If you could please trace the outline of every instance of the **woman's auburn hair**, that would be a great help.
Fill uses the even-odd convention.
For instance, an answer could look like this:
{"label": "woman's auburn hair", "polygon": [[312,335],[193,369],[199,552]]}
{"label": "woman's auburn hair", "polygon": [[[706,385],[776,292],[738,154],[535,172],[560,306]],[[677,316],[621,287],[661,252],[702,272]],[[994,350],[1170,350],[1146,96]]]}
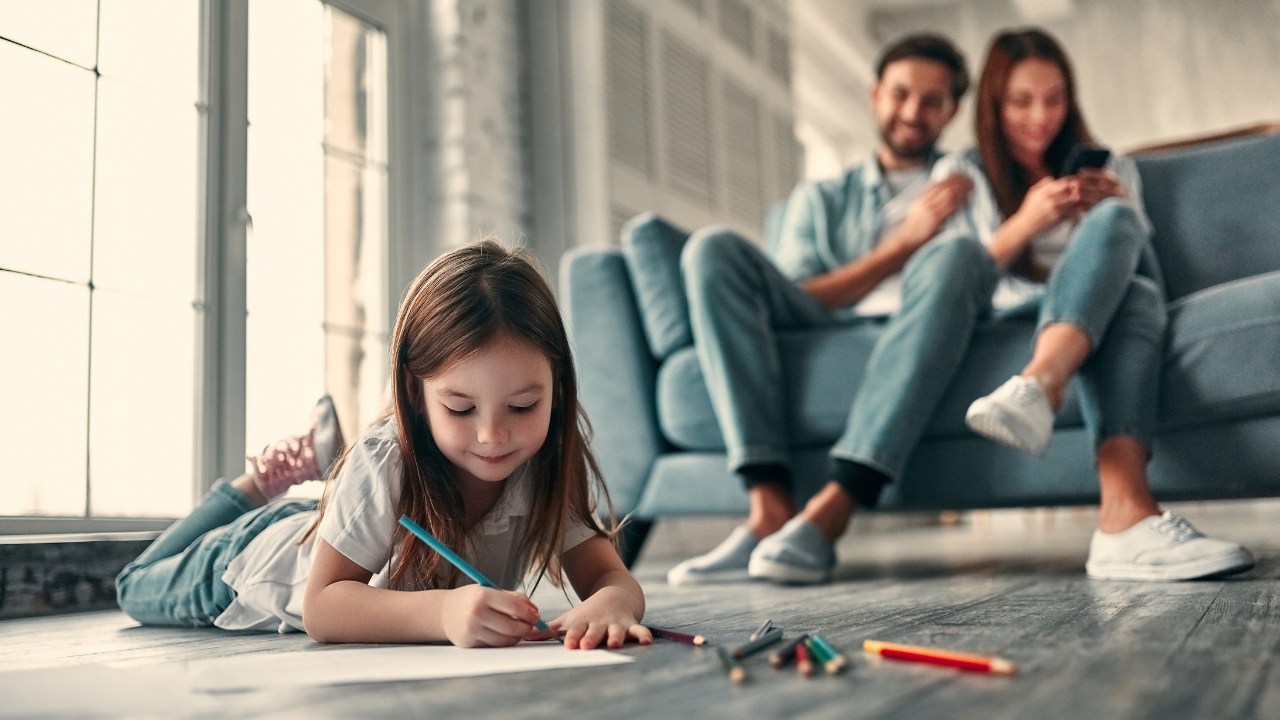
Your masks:
{"label": "woman's auburn hair", "polygon": [[1065,51],[1053,37],[1040,29],[1027,28],[998,33],[989,47],[978,85],[975,113],[975,134],[984,172],[990,183],[998,207],[1005,218],[1011,217],[1020,207],[1029,188],[1026,175],[1012,156],[1002,128],[1002,106],[1009,78],[1015,66],[1026,59],[1037,58],[1054,63],[1063,75],[1066,86],[1068,112],[1062,128],[1046,150],[1045,163],[1051,172],[1058,173],[1072,147],[1080,143],[1088,144],[1093,142],[1078,105],[1073,72]]}
{"label": "woman's auburn hair", "polygon": [[[383,418],[393,415],[397,424],[402,473],[397,515],[407,515],[447,546],[461,551],[467,540],[465,502],[455,480],[454,467],[435,444],[426,416],[421,380],[437,376],[470,357],[501,334],[529,345],[549,359],[553,376],[552,407],[546,441],[530,461],[530,518],[517,546],[518,557],[558,587],[563,574],[558,554],[569,526],[577,522],[607,537],[616,536],[617,522],[597,464],[589,448],[590,425],[578,402],[576,374],[566,331],[552,289],[523,251],[507,249],[492,240],[482,240],[450,251],[429,264],[410,285],[397,316],[390,352],[394,405]],[[391,589],[412,590],[453,587],[459,571],[397,524],[392,538],[399,555],[388,580]],[[335,463],[311,533],[318,527],[332,488],[350,451],[349,447]],[[608,534],[600,530],[594,514],[596,492],[607,512]]]}

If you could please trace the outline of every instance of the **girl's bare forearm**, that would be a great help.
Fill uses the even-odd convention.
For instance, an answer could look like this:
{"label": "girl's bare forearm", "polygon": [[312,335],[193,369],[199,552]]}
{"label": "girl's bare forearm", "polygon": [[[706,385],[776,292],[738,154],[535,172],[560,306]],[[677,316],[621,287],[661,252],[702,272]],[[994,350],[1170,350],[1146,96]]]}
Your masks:
{"label": "girl's bare forearm", "polygon": [[605,572],[597,580],[587,597],[595,596],[599,591],[611,588],[618,591],[615,595],[625,602],[637,621],[642,620],[645,610],[645,604],[643,592],[638,583],[628,571],[623,570]]}
{"label": "girl's bare forearm", "polygon": [[308,635],[319,642],[333,643],[350,642],[426,642],[447,640],[441,621],[444,594],[448,591],[438,590],[407,592],[376,588],[357,581],[339,581],[326,586],[312,597],[308,597],[304,609],[304,623]]}

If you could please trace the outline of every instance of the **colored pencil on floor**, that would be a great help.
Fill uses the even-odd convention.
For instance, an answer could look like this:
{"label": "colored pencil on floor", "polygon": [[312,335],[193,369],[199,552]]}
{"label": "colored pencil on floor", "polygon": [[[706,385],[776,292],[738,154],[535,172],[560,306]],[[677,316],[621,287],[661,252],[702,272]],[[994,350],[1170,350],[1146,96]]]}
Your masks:
{"label": "colored pencil on floor", "polygon": [[977,672],[986,672],[998,674],[1013,674],[1017,672],[1016,665],[1008,660],[996,657],[991,658],[930,648],[868,640],[864,642],[864,650],[886,658],[939,665]]}
{"label": "colored pencil on floor", "polygon": [[745,681],[746,677],[746,671],[722,646],[716,646],[716,651],[723,668],[730,680],[735,684],[739,684]]}
{"label": "colored pencil on floor", "polygon": [[812,663],[809,658],[809,654],[806,648],[806,642],[800,642],[795,649],[795,656],[797,663],[797,670],[800,675],[807,677],[811,676],[813,671]]}
{"label": "colored pencil on floor", "polygon": [[758,629],[749,636],[749,640],[754,640],[761,636],[772,628],[772,623],[771,619],[766,619],[759,627]]}
{"label": "colored pencil on floor", "polygon": [[819,634],[816,633],[811,636],[814,642],[830,658],[824,662],[824,669],[830,674],[838,674],[848,663],[847,658],[836,649],[832,644]]}
{"label": "colored pencil on floor", "polygon": [[783,631],[779,628],[773,628],[743,645],[733,649],[732,654],[735,658],[742,658],[761,650],[769,645],[782,639]]}
{"label": "colored pencil on floor", "polygon": [[810,661],[819,666],[825,666],[825,663],[831,659],[820,646],[816,645],[812,635],[806,640],[805,645]]}
{"label": "colored pencil on floor", "polygon": [[691,645],[700,646],[705,645],[707,641],[703,636],[687,634],[651,626],[644,626],[648,629],[656,636],[665,639]]}
{"label": "colored pencil on floor", "polygon": [[770,654],[769,659],[770,664],[777,669],[783,667],[797,656],[797,649],[808,638],[808,634],[802,634],[786,643],[782,647]]}

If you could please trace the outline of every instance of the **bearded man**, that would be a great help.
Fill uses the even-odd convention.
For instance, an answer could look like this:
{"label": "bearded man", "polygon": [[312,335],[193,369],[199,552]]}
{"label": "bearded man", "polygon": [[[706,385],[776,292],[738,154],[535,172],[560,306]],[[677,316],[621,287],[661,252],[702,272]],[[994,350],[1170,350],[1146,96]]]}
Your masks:
{"label": "bearded man", "polygon": [[[959,174],[931,182],[930,173],[939,156],[935,144],[970,84],[964,58],[947,39],[934,35],[912,35],[889,46],[879,59],[871,103],[882,141],[868,159],[836,179],[800,185],[789,200],[776,250],[770,259],[748,240],[727,230],[699,233],[686,246],[681,260],[697,354],[727,450],[729,466],[746,485],[752,503],[749,519],[713,551],[678,564],[667,576],[672,585],[736,581],[750,577],[785,583],[826,582],[835,564],[834,542],[844,531],[857,504],[873,507],[884,485],[899,478],[968,343],[976,312],[959,310],[988,302],[999,278],[987,252],[976,239],[953,234],[935,238],[949,216],[966,204],[973,183]],[[784,382],[775,338],[778,331],[848,324],[873,322],[883,326],[840,440],[832,447],[829,481],[798,513],[792,498]]]}

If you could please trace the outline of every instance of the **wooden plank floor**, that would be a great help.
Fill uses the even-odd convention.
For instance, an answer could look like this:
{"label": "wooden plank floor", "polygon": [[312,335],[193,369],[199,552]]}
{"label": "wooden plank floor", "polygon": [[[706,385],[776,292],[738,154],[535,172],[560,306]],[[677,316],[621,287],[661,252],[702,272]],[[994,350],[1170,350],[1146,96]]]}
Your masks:
{"label": "wooden plank floor", "polygon": [[[49,695],[47,704],[0,702],[0,716],[323,717],[611,717],[998,718],[1280,718],[1280,502],[1196,504],[1182,510],[1205,531],[1246,542],[1260,562],[1255,569],[1234,579],[1175,584],[1088,581],[1081,570],[1094,517],[1088,510],[976,512],[954,527],[880,529],[862,518],[841,545],[838,580],[821,587],[792,588],[753,584],[700,588],[669,588],[662,577],[675,558],[660,554],[661,536],[636,571],[647,591],[651,624],[692,629],[718,641],[734,645],[766,616],[788,631],[817,630],[850,652],[852,667],[843,676],[800,679],[791,671],[773,671],[760,656],[747,663],[751,679],[740,688],[729,685],[711,652],[671,643],[625,649],[635,664],[504,676],[193,696],[181,688],[183,664],[191,659],[321,648],[302,635],[239,634],[207,629],[143,628],[116,611],[0,622],[0,698],[12,699],[34,687]],[[1005,656],[1019,663],[1021,674],[1007,679],[867,658],[855,650],[867,638],[963,649]],[[540,590],[536,598],[547,617],[568,606],[564,598]],[[116,681],[101,664],[124,668]],[[96,695],[92,709],[85,710],[84,694]]]}

